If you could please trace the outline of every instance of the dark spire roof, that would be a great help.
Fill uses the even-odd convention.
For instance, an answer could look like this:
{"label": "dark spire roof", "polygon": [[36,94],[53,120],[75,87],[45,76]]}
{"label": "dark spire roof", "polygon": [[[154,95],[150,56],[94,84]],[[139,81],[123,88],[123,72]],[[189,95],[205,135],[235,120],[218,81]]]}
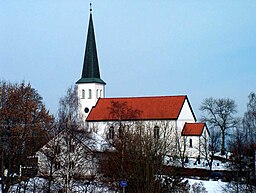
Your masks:
{"label": "dark spire roof", "polygon": [[83,69],[81,79],[80,79],[76,82],[77,84],[82,83],[96,83],[107,84],[100,78],[100,74],[99,67],[97,53],[95,37],[93,23],[91,9],[90,7],[90,14],[88,32],[84,58]]}

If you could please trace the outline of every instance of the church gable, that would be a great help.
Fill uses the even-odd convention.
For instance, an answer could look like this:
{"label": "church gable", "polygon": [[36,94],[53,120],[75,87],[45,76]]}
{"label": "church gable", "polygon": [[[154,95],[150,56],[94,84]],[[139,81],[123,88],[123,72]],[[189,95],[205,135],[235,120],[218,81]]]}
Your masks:
{"label": "church gable", "polygon": [[178,117],[178,121],[196,122],[196,118],[193,111],[191,106],[187,98],[186,97],[186,101],[185,99],[184,102],[182,106],[181,110]]}

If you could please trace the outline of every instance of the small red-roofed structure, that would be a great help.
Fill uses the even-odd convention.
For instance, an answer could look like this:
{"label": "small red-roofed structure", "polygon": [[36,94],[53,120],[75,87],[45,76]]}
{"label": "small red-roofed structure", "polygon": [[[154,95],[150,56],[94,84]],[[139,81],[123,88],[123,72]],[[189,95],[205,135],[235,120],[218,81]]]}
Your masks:
{"label": "small red-roofed structure", "polygon": [[204,130],[206,130],[208,133],[209,134],[208,128],[207,127],[205,123],[185,123],[185,124],[182,131],[181,135],[184,136],[200,136],[202,135]]}
{"label": "small red-roofed structure", "polygon": [[207,146],[209,136],[210,134],[208,129],[205,123],[185,123],[185,124],[181,133],[181,135],[183,138],[184,145],[187,150],[187,155],[188,157],[192,157],[199,152],[200,157],[202,157],[206,154],[205,153],[207,150],[208,144]]}

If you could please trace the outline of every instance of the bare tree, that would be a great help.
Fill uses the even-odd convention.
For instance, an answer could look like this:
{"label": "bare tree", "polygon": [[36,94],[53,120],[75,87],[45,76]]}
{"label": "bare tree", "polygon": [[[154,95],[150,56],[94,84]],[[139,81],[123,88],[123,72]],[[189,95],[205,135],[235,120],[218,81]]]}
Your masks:
{"label": "bare tree", "polygon": [[254,157],[251,153],[251,149],[250,144],[247,144],[246,140],[246,136],[242,130],[243,129],[236,129],[233,133],[231,138],[229,142],[230,149],[232,154],[230,162],[231,162],[231,166],[230,168],[232,171],[231,181],[228,185],[229,189],[234,191],[235,192],[255,192],[256,190],[254,186]]}
{"label": "bare tree", "polygon": [[206,98],[202,103],[200,107],[200,110],[206,114],[202,119],[205,123],[206,121],[210,128],[216,128],[220,130],[221,132],[221,154],[225,156],[226,149],[225,147],[227,130],[231,128],[234,128],[239,124],[240,120],[234,116],[237,111],[235,101],[228,98],[226,99],[220,99]]}
{"label": "bare tree", "polygon": [[77,91],[78,93],[77,86],[72,86],[67,90],[66,95],[61,98],[60,97],[59,105],[57,121],[57,126],[59,130],[60,131],[64,129],[72,129],[76,130],[80,129],[84,129],[85,125],[84,120],[83,121],[80,112],[80,105],[78,96]]}
{"label": "bare tree", "polygon": [[47,193],[49,193],[54,190],[52,184],[57,183],[54,177],[55,174],[58,170],[60,166],[58,163],[57,156],[60,150],[60,144],[57,137],[56,137],[58,133],[55,133],[55,135],[53,135],[56,130],[56,127],[54,127],[54,128],[50,133],[50,135],[48,132],[48,142],[37,152],[37,156],[39,157],[38,169],[39,167],[38,176],[39,176],[44,178],[47,182],[46,188],[45,186],[44,189]]}
{"label": "bare tree", "polygon": [[188,146],[187,148],[187,143],[188,137],[183,135],[181,139],[180,135],[177,130],[173,132],[175,132],[175,140],[177,153],[176,154],[172,154],[174,155],[173,158],[175,159],[177,157],[181,164],[181,167],[183,168],[185,167],[185,163],[189,160],[187,160],[188,158],[186,154],[187,150]]}
{"label": "bare tree", "polygon": [[96,173],[96,169],[94,163],[95,159],[93,150],[90,149],[88,144],[93,142],[88,142],[89,138],[88,133],[83,130],[67,130],[65,129],[44,146],[40,151],[40,174],[48,180],[48,191],[53,190],[51,185],[56,184],[62,184],[60,188],[66,191],[64,192],[70,192],[80,183],[85,181],[89,181],[94,179]]}
{"label": "bare tree", "polygon": [[39,151],[41,159],[40,162],[41,174],[48,179],[48,192],[52,191],[52,183],[57,184],[61,184],[60,188],[67,192],[71,192],[75,187],[82,183],[94,180],[96,169],[94,169],[95,155],[94,149],[90,149],[95,142],[93,139],[93,134],[89,132],[83,120],[81,119],[79,111],[79,99],[77,93],[77,86],[68,88],[66,95],[60,99],[59,106],[58,115],[55,128],[56,134],[50,133],[52,137],[50,141]]}
{"label": "bare tree", "polygon": [[220,138],[220,131],[216,131],[216,129],[212,128],[211,131],[211,135],[210,133],[209,138],[206,138],[206,136],[203,136],[202,147],[203,145],[204,151],[201,152],[205,158],[206,161],[209,166],[211,172],[212,170],[212,166],[214,158],[215,152],[216,154],[219,150]]}
{"label": "bare tree", "polygon": [[64,149],[64,153],[63,151],[60,157],[58,154],[58,158],[62,164],[61,167],[61,178],[65,180],[65,188],[66,192],[71,191],[72,189],[72,184],[71,184],[73,176],[72,177],[72,172],[74,167],[75,161],[77,162],[78,160],[74,160],[74,157],[72,157],[74,152],[73,148],[75,148],[74,145],[76,146],[79,144],[75,144],[75,140],[72,138],[75,136],[75,132],[82,128],[83,123],[82,122],[79,112],[79,102],[77,86],[73,87],[72,85],[67,91],[66,95],[60,99],[59,103],[58,118],[57,123],[59,130],[63,131],[64,135],[61,139],[60,146]]}
{"label": "bare tree", "polygon": [[245,134],[245,139],[249,145],[250,143],[251,147],[256,141],[256,133],[255,135],[256,129],[256,94],[252,92],[249,96],[248,95],[249,100],[247,104],[247,110],[244,115],[243,120],[243,128],[246,135]]}
{"label": "bare tree", "polygon": [[[114,102],[110,110],[112,117],[118,120],[108,124],[110,129],[114,129],[109,134],[109,138],[115,149],[115,151],[106,153],[105,160],[101,162],[101,170],[108,182],[112,180],[114,189],[119,189],[119,186],[115,186],[117,181],[125,180],[128,181],[128,186],[125,191],[136,193],[163,192],[170,189],[181,188],[181,184],[182,178],[177,176],[176,170],[174,173],[167,172],[166,168],[163,163],[165,159],[168,155],[172,154],[175,146],[174,129],[172,122],[166,121],[137,121],[135,116],[139,116],[141,112],[135,109],[130,108],[126,103]],[[172,177],[163,178],[162,174],[172,175]]]}
{"label": "bare tree", "polygon": [[[4,193],[8,191],[9,187],[13,184],[15,180],[22,180],[22,175],[19,171],[21,167],[27,166],[28,162],[28,156],[33,156],[38,149],[45,143],[46,137],[46,131],[50,129],[53,122],[53,118],[46,109],[42,101],[42,97],[38,93],[30,84],[26,85],[23,81],[21,84],[14,84],[6,82],[0,82],[0,134],[1,140],[0,144],[1,158],[1,174],[2,192]],[[15,178],[16,173],[20,175],[20,179]]]}

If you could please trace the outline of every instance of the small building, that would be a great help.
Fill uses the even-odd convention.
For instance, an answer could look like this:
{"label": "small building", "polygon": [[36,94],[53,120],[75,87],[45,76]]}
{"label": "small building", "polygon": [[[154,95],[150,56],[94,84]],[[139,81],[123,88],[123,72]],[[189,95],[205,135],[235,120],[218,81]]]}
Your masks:
{"label": "small building", "polygon": [[64,179],[72,182],[73,179],[78,180],[92,180],[97,173],[98,165],[98,161],[100,161],[103,153],[106,149],[111,149],[109,143],[107,142],[101,137],[95,133],[91,132],[89,133],[84,130],[71,130],[65,129],[52,139],[37,152],[38,162],[38,175],[47,178],[51,179],[55,179],[56,181],[64,183]]}
{"label": "small building", "polygon": [[187,156],[190,157],[195,157],[195,155],[198,155],[200,157],[205,157],[208,149],[208,141],[210,133],[205,123],[188,123],[186,122],[181,133],[182,139],[183,137],[183,142],[187,148]]}

